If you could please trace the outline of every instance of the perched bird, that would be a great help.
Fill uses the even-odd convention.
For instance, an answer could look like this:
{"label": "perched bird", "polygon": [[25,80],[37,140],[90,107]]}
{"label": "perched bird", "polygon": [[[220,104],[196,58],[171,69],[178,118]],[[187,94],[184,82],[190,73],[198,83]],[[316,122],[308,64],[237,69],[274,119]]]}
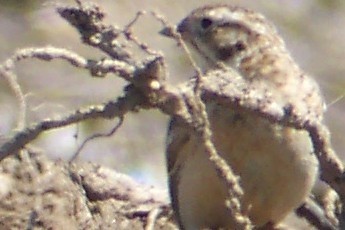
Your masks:
{"label": "perched bird", "polygon": [[[277,224],[292,211],[302,204],[309,195],[318,176],[319,165],[307,130],[299,130],[271,122],[264,118],[244,110],[237,110],[233,108],[227,108],[215,102],[207,102],[206,106],[212,132],[212,140],[218,152],[240,178],[240,184],[244,191],[241,208],[257,228],[270,224]],[[268,93],[279,106],[292,108],[295,114],[302,114],[313,119],[323,120],[324,103],[318,86],[314,79],[302,71],[292,58],[285,45],[275,28],[263,15],[244,8],[227,5],[207,5],[193,11],[176,27],[182,38],[189,46],[204,73],[216,70],[223,65],[235,72],[249,84]],[[218,176],[203,147],[190,129],[186,128],[178,119],[172,118],[167,135],[167,161],[171,199],[181,229],[235,229],[236,227],[225,206],[226,188],[225,183]]]}

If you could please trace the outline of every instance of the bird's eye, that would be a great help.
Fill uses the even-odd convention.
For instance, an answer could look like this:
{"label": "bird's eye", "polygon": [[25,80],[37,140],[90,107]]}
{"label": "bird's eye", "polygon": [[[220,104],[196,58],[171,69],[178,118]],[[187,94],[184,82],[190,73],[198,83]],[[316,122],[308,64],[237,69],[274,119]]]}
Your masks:
{"label": "bird's eye", "polygon": [[242,41],[238,41],[235,45],[235,49],[238,51],[242,51],[246,49],[246,46],[245,45]]}
{"label": "bird's eye", "polygon": [[203,18],[201,21],[201,27],[204,29],[206,29],[210,27],[213,23],[213,21],[209,18]]}

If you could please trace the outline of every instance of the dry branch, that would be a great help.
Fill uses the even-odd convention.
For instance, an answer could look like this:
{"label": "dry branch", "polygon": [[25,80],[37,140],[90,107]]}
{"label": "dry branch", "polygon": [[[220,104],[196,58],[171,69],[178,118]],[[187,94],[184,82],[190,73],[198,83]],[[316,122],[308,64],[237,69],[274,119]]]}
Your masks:
{"label": "dry branch", "polygon": [[[125,45],[120,43],[118,38],[122,36],[128,39],[133,38],[129,34],[131,24],[123,30],[103,24],[104,13],[97,6],[84,4],[77,0],[78,7],[60,7],[57,12],[79,31],[83,42],[98,49],[108,55],[109,59],[97,60],[90,60],[68,50],[53,47],[24,49],[16,52],[7,62],[14,63],[24,59],[36,58],[46,61],[61,59],[78,68],[87,69],[94,76],[104,76],[112,73],[124,79],[129,83],[124,92],[124,96],[101,105],[78,110],[62,118],[46,120],[29,126],[21,131],[16,132],[7,142],[0,147],[0,160],[19,151],[44,131],[76,123],[87,119],[124,117],[128,112],[137,111],[141,109],[158,109],[169,116],[174,117],[184,122],[202,141],[219,174],[229,186],[228,196],[234,198],[228,208],[236,216],[241,216],[238,220],[242,230],[250,227],[250,221],[241,215],[240,203],[242,190],[239,185],[237,177],[233,174],[231,169],[217,153],[213,145],[206,112],[204,102],[211,101],[240,110],[244,110],[278,124],[307,130],[311,137],[315,151],[321,166],[321,178],[329,184],[339,195],[344,204],[345,198],[344,167],[331,148],[328,129],[318,120],[313,118],[307,114],[302,114],[290,105],[282,106],[274,103],[268,91],[254,88],[235,73],[228,69],[222,69],[208,73],[204,77],[200,73],[188,83],[178,87],[169,85],[165,82],[166,74],[166,68],[164,58],[155,52],[149,52],[152,56],[138,63],[132,53],[128,51]],[[5,63],[2,68],[10,72]],[[148,48],[143,46],[143,51],[147,52]],[[4,75],[3,70],[0,74]]]}

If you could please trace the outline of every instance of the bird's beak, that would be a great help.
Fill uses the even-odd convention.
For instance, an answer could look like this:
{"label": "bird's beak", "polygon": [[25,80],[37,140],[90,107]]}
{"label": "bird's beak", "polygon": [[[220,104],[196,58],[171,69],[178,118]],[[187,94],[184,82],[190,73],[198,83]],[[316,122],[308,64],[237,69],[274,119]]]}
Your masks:
{"label": "bird's beak", "polygon": [[168,26],[162,29],[159,33],[164,36],[171,38],[176,38],[177,34],[181,34],[182,35],[187,31],[189,22],[187,18],[180,23],[176,26]]}
{"label": "bird's beak", "polygon": [[160,34],[166,37],[170,38],[174,38],[176,36],[177,32],[176,27],[174,26],[168,26],[164,28],[160,31],[159,30],[159,34]]}

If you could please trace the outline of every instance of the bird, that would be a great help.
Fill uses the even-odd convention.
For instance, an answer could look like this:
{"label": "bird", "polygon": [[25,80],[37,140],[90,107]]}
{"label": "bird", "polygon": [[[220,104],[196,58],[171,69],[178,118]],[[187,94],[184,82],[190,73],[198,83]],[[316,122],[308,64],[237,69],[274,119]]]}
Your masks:
{"label": "bird", "polygon": [[[205,105],[212,133],[212,141],[218,153],[227,163],[239,178],[239,182],[244,192],[241,201],[241,211],[249,217],[254,226],[258,228],[270,225],[276,226],[292,211],[299,207],[308,197],[319,175],[319,164],[315,155],[311,139],[307,131],[272,122],[261,116],[244,110],[224,106],[216,102],[207,101]],[[229,78],[235,73],[249,85],[255,89],[267,92],[275,103],[283,108],[290,107],[297,114],[322,122],[325,109],[325,103],[317,82],[300,68],[293,58],[274,25],[260,13],[242,7],[222,4],[200,6],[186,16],[177,26],[177,31],[188,46],[203,74],[208,74],[225,67],[230,69]],[[231,217],[225,205],[227,187],[215,170],[198,138],[185,124],[175,117],[172,117],[169,124],[166,142],[166,153],[169,189],[173,209],[181,229],[236,229],[236,223]]]}

